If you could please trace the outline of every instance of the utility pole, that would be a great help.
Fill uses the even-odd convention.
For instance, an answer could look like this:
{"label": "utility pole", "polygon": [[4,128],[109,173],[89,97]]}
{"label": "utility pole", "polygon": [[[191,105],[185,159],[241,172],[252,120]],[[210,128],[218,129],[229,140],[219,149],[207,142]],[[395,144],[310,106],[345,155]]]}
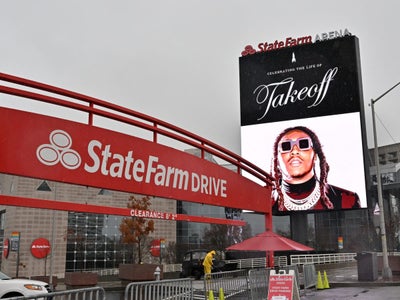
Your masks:
{"label": "utility pole", "polygon": [[378,199],[378,203],[380,210],[380,215],[379,213],[380,221],[380,230],[382,246],[383,265],[382,276],[384,280],[392,280],[392,272],[389,265],[388,259],[388,255],[386,233],[385,220],[383,199],[382,190],[382,185],[380,168],[379,159],[377,138],[376,129],[374,104],[384,96],[400,84],[399,82],[383,94],[376,99],[371,99],[371,104],[373,128],[374,144],[374,153],[376,169],[377,185]]}

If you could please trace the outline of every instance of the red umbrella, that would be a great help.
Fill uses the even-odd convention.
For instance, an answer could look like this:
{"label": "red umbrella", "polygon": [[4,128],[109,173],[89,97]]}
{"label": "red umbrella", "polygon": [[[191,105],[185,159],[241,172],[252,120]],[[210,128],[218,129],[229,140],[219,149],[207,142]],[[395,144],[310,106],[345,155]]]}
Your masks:
{"label": "red umbrella", "polygon": [[255,236],[245,240],[241,243],[235,244],[226,248],[228,250],[254,251],[310,251],[314,250],[314,249],[277,234],[271,231],[265,231],[265,232],[258,234]]}

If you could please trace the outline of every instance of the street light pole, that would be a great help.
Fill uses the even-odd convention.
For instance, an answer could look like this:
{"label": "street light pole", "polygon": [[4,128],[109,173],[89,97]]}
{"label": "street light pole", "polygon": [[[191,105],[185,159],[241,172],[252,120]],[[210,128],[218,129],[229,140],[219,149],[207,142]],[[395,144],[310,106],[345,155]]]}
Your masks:
{"label": "street light pole", "polygon": [[376,130],[375,115],[374,104],[384,96],[400,84],[399,82],[375,100],[371,99],[372,120],[373,124],[374,147],[374,151],[376,170],[377,184],[378,198],[378,202],[380,210],[380,215],[379,213],[380,221],[380,230],[382,247],[383,265],[382,276],[384,280],[392,280],[392,272],[389,265],[388,258],[386,231],[385,223],[384,208],[382,190],[382,186],[380,169],[379,160],[378,147]]}

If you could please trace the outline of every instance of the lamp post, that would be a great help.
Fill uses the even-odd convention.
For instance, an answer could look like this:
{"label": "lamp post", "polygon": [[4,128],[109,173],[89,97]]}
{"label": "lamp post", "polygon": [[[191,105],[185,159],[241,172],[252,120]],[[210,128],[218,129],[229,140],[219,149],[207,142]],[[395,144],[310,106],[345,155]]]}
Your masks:
{"label": "lamp post", "polygon": [[375,116],[374,104],[384,96],[400,84],[399,82],[383,94],[376,99],[371,99],[372,120],[373,124],[374,148],[374,152],[376,168],[377,185],[378,197],[378,202],[380,210],[379,218],[380,222],[380,230],[382,246],[383,265],[382,276],[384,280],[392,280],[392,272],[389,265],[388,258],[387,244],[385,222],[384,209],[382,191],[382,186],[380,169],[379,160],[378,150],[376,129]]}

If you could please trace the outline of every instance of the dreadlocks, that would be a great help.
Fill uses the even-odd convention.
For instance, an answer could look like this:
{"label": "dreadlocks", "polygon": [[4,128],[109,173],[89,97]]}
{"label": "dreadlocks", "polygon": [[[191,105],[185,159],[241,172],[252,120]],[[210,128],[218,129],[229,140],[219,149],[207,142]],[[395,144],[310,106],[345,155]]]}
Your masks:
{"label": "dreadlocks", "polygon": [[[318,137],[313,131],[306,127],[302,126],[294,126],[286,129],[279,134],[276,139],[274,143],[273,150],[273,171],[275,179],[275,193],[274,197],[278,202],[278,210],[284,210],[284,206],[283,195],[281,188],[282,178],[282,174],[281,170],[279,166],[278,157],[278,144],[284,135],[291,131],[298,130],[308,134],[311,139],[313,144],[313,148],[319,159],[320,175],[316,180],[319,180],[320,185],[321,203],[328,209],[333,209],[334,207],[328,196],[328,189],[327,178],[329,170],[329,166],[327,162],[326,163],[326,158],[322,150],[322,147]],[[314,167],[313,167],[315,172],[315,165]]]}

